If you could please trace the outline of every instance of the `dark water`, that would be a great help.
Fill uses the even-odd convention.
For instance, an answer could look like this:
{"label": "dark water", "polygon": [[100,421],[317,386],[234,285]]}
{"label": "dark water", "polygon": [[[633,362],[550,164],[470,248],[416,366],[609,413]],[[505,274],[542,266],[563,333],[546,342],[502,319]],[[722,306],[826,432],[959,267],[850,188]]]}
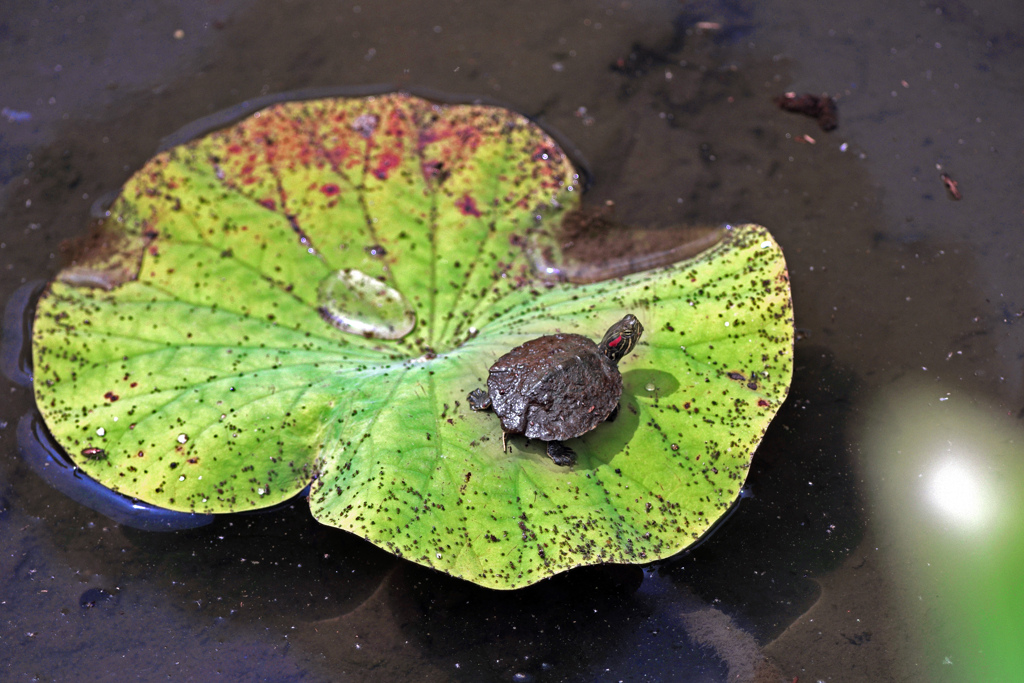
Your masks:
{"label": "dark water", "polygon": [[[910,428],[911,404],[965,410],[999,443],[989,449],[1004,480],[1015,481],[1024,419],[1024,173],[1020,166],[1024,13],[1014,2],[775,2],[440,2],[334,3],[226,0],[184,3],[16,3],[0,17],[0,297],[57,271],[61,242],[84,231],[92,202],[118,187],[170,134],[191,121],[261,95],[304,88],[386,83],[494,98],[559,130],[587,162],[595,180],[587,202],[615,201],[619,220],[653,228],[752,221],[768,226],[787,252],[800,330],[792,392],[756,456],[747,483],[752,496],[697,550],[645,569],[613,567],[578,570],[514,594],[487,591],[400,561],[347,534],[318,526],[301,503],[269,515],[240,515],[194,530],[155,534],[116,524],[50,489],[15,453],[15,425],[32,404],[31,390],[1,380],[0,437],[0,678],[7,680],[465,680],[469,681],[976,680],[994,653],[960,655],[956,641],[970,631],[969,611],[942,611],[942,551],[917,543],[913,490],[888,487],[900,475],[885,468],[910,456],[884,438]],[[788,90],[838,93],[839,129],[825,134],[812,119],[778,111],[771,99]],[[939,414],[932,432],[973,439],[955,418]],[[962,201],[949,198],[936,165],[958,182]],[[1013,500],[989,493],[995,505],[1012,510]]]}

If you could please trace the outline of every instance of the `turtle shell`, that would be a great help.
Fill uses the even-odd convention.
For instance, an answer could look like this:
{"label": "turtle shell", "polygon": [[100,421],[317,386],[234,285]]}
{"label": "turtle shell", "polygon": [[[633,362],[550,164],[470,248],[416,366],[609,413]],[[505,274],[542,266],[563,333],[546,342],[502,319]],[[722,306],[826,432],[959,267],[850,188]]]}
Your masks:
{"label": "turtle shell", "polygon": [[504,431],[546,441],[561,441],[582,435],[606,420],[619,403],[622,391],[622,379],[616,364],[606,357],[592,340],[577,334],[556,334],[539,337],[513,349],[495,362],[490,369],[487,384],[493,409],[500,419]]}

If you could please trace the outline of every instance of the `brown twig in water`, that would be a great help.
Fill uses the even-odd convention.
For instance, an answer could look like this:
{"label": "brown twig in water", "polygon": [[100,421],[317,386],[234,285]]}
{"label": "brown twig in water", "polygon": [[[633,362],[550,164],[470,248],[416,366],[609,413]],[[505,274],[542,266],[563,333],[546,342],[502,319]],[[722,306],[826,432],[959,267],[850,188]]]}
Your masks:
{"label": "brown twig in water", "polygon": [[962,200],[962,195],[958,188],[958,184],[949,174],[942,172],[940,177],[946,188],[951,199],[956,200]]}

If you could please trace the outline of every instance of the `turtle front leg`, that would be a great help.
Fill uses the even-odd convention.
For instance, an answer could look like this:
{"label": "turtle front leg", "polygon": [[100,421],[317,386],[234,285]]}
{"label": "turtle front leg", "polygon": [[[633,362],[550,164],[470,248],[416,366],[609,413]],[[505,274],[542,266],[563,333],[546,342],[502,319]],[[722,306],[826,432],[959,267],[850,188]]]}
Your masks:
{"label": "turtle front leg", "polygon": [[576,460],[576,453],[569,447],[558,441],[548,441],[546,447],[547,454],[557,466],[570,466],[575,464]]}
{"label": "turtle front leg", "polygon": [[487,391],[480,389],[476,389],[469,393],[467,400],[471,409],[477,411],[482,411],[490,409],[492,405],[491,397]]}
{"label": "turtle front leg", "polygon": [[614,422],[618,415],[622,404],[618,404],[611,412],[606,419],[607,422]]}

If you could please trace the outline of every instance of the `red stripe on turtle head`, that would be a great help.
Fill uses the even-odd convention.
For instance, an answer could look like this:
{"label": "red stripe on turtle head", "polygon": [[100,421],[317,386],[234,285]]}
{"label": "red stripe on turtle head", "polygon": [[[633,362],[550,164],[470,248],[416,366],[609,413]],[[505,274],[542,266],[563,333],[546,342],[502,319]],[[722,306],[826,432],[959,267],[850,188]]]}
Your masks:
{"label": "red stripe on turtle head", "polygon": [[622,335],[617,336],[615,339],[608,342],[608,346],[613,348],[617,346],[622,340]]}

